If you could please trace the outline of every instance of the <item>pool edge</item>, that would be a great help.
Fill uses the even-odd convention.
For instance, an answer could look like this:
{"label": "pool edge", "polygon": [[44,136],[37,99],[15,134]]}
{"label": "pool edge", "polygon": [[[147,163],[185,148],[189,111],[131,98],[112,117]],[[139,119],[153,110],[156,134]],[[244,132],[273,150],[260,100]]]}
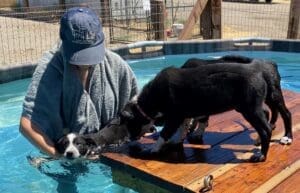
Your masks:
{"label": "pool edge", "polygon": [[[204,53],[212,52],[233,51],[270,51],[293,52],[300,53],[300,40],[295,40],[260,38],[243,38],[239,39],[230,39],[204,40],[198,41],[200,40],[168,41],[143,41],[130,44],[112,50],[120,55],[124,60],[133,59],[141,59],[145,58],[161,56],[166,55],[187,54]],[[27,78],[31,77],[37,64],[23,64],[16,66],[6,66],[0,67],[0,84],[20,79]]]}

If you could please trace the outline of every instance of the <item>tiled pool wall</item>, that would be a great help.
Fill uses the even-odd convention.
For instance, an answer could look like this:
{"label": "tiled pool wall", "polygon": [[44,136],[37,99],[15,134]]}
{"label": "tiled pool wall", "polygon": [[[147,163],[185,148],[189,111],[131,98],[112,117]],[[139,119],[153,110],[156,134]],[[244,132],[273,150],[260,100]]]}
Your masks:
{"label": "tiled pool wall", "polygon": [[[260,38],[245,38],[247,39],[229,40],[220,40],[190,41],[176,41],[172,42],[154,41],[149,41],[139,42],[127,45],[113,50],[126,60],[131,59],[140,59],[159,56],[168,55],[190,54],[201,53],[215,52],[228,51],[270,51],[293,52],[300,52],[300,40],[280,40]],[[15,80],[31,77],[37,64],[26,64],[22,65],[8,67],[0,67],[0,83],[3,83]]]}

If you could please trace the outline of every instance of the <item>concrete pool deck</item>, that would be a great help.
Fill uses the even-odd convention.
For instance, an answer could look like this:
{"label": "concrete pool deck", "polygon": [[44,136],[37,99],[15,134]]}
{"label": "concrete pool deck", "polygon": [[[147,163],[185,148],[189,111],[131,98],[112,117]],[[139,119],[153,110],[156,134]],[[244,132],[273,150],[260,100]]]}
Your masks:
{"label": "concrete pool deck", "polygon": [[[196,40],[182,41],[167,42],[159,41],[147,41],[134,43],[129,45],[118,48],[112,50],[116,52],[125,59],[140,59],[159,56],[168,55],[185,54],[206,53],[210,52],[233,51],[270,51],[293,52],[300,52],[300,40],[281,40],[262,38],[244,38],[246,39],[226,40],[216,40],[194,41]],[[37,64],[21,64],[17,66],[0,66],[0,84],[11,81],[31,77],[34,70]]]}

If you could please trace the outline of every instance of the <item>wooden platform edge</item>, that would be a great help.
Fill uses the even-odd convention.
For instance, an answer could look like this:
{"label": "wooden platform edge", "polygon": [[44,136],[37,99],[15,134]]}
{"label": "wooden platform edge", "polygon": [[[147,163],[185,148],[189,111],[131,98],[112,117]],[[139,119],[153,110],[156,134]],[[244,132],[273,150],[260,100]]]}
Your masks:
{"label": "wooden platform edge", "polygon": [[[103,164],[110,166],[112,171],[112,176],[113,182],[114,182],[120,185],[134,189],[136,191],[146,193],[148,192],[143,188],[148,187],[155,188],[155,192],[153,188],[149,193],[173,193],[171,192],[184,193],[193,193],[193,191],[186,189],[182,186],[177,185],[164,180],[160,178],[153,175],[150,175],[138,169],[126,164],[127,163],[121,163],[105,156],[102,156],[100,160]],[[141,186],[143,185],[138,185],[138,183],[145,185],[145,187]],[[125,184],[125,182],[129,182],[129,184]],[[156,192],[156,188],[157,188],[157,192]],[[141,189],[139,188],[144,187]]]}
{"label": "wooden platform edge", "polygon": [[120,170],[112,168],[112,173],[113,181],[118,184],[122,186],[130,188],[138,192],[149,193],[173,193],[169,191],[158,186],[154,184],[141,179],[137,176],[131,175],[133,174],[126,173]]}
{"label": "wooden platform edge", "polygon": [[[138,192],[149,193],[169,193],[173,192],[180,193],[189,193],[194,191],[186,186],[182,186],[168,181],[150,174],[150,175],[141,170],[130,165],[130,163],[123,163],[110,158],[109,156],[102,156],[101,161],[102,163],[111,167],[113,181],[118,184],[123,186],[128,187]],[[295,171],[289,168],[285,168],[275,176],[264,183],[259,187],[258,187],[256,191],[259,191],[261,188],[265,190],[275,186],[281,183],[295,172]],[[236,164],[232,164],[228,163],[221,167],[212,172],[217,175],[213,176],[215,177],[219,176],[237,166]],[[300,130],[300,122],[294,122],[293,128],[295,132]],[[285,94],[289,97],[289,95],[299,95],[299,93],[287,90],[284,90]],[[192,182],[199,185],[203,178],[199,178]],[[295,167],[299,169],[299,161],[294,162],[291,166],[295,165]],[[126,154],[122,156],[127,156]]]}

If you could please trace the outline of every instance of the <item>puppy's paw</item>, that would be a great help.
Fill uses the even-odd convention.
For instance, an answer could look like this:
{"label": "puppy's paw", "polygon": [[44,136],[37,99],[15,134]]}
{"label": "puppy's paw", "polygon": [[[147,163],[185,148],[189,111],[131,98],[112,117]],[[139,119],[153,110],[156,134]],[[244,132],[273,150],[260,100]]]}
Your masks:
{"label": "puppy's paw", "polygon": [[280,144],[285,145],[290,145],[292,143],[292,139],[286,136],[282,137],[280,140]]}

